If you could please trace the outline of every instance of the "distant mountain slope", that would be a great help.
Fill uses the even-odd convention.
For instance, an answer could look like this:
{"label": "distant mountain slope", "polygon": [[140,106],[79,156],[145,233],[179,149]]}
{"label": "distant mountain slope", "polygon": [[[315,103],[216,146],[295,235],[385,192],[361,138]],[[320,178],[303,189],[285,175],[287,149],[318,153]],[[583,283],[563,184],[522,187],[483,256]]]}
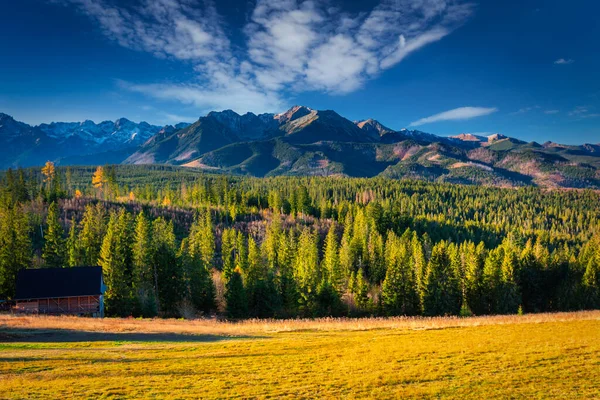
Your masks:
{"label": "distant mountain slope", "polygon": [[[151,125],[145,122],[135,123],[124,118],[114,121],[104,121],[97,124],[89,120],[82,122],[54,122],[33,127],[17,121],[5,114],[0,114],[0,156],[1,154],[0,168],[40,165],[49,160],[62,164],[72,164],[81,161],[90,163],[102,159],[121,162],[137,149],[141,145],[160,131],[161,127]],[[99,157],[88,157],[94,155],[99,155]]]}
{"label": "distant mountain slope", "polygon": [[353,122],[330,110],[316,110],[302,106],[296,106],[280,114],[238,114],[230,110],[209,113],[194,123],[160,127],[142,123],[137,124],[123,118],[113,122],[51,123],[33,127],[17,121],[4,114],[0,114],[0,168],[39,165],[50,159],[62,164],[95,164],[112,163],[181,165],[219,172],[257,176],[303,175],[371,177],[380,176],[397,179],[408,178],[457,183],[514,187],[530,185],[561,188],[600,188],[600,144],[565,145],[549,142],[542,144],[525,141],[499,134],[488,135],[462,134],[449,138],[414,130],[394,130],[373,119]]}

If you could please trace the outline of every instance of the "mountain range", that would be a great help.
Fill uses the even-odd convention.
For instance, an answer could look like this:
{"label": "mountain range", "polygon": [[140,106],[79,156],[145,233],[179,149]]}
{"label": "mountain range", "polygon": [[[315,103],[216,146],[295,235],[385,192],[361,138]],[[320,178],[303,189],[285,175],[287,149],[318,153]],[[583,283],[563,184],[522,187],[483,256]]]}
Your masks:
{"label": "mountain range", "polygon": [[292,175],[409,178],[458,183],[511,187],[532,185],[559,188],[600,188],[600,144],[564,145],[551,142],[542,143],[528,142],[498,134],[483,136],[468,134],[446,137],[414,130],[393,130],[374,120],[351,121],[331,110],[315,110],[302,106],[295,106],[281,114],[238,114],[230,110],[209,113],[192,124],[157,126],[143,122],[135,123],[124,118],[115,121],[70,123],[59,122],[30,126],[0,112],[0,168],[36,166],[50,160],[60,165],[135,164],[168,164],[199,168],[209,171],[258,176]]}

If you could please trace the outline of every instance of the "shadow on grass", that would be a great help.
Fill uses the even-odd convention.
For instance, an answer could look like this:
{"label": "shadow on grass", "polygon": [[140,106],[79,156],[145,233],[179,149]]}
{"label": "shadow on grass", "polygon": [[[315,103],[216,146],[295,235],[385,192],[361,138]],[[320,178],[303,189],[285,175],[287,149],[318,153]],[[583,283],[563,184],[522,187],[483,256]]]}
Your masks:
{"label": "shadow on grass", "polygon": [[256,339],[261,337],[255,336],[226,336],[206,334],[156,333],[126,332],[105,332],[83,331],[68,329],[22,329],[0,328],[0,343],[48,343],[95,342],[203,342],[214,342],[227,340],[248,339]]}

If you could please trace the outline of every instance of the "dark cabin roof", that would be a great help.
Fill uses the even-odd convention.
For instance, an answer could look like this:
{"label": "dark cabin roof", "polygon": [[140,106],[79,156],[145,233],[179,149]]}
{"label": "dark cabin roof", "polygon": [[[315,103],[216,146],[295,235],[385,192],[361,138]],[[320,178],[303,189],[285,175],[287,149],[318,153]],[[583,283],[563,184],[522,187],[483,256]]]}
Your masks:
{"label": "dark cabin roof", "polygon": [[15,300],[85,296],[92,296],[102,294],[102,268],[98,266],[91,266],[89,267],[53,268],[31,269],[25,269],[18,272],[16,284],[16,293]]}

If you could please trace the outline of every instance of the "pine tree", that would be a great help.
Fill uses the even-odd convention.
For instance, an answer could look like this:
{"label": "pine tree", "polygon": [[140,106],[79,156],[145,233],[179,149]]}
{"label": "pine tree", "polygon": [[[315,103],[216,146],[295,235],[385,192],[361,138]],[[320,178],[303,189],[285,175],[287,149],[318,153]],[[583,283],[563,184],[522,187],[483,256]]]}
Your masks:
{"label": "pine tree", "polygon": [[600,248],[596,246],[600,240],[596,239],[592,240],[596,245],[594,250],[587,263],[582,280],[583,285],[587,299],[585,305],[590,308],[596,308],[600,307]]}
{"label": "pine tree", "polygon": [[213,267],[213,261],[215,250],[215,239],[210,211],[207,210],[202,217],[199,218],[199,231],[198,244],[202,260],[207,270],[211,270]]}
{"label": "pine tree", "polygon": [[469,242],[462,248],[465,265],[465,278],[463,300],[463,305],[466,305],[471,311],[477,315],[483,314],[486,312],[484,304],[483,294],[484,290],[483,281],[483,267],[484,263],[483,258],[484,244],[480,243],[477,247],[473,242]]}
{"label": "pine tree", "polygon": [[327,280],[322,280],[317,287],[316,290],[314,302],[314,310],[304,310],[307,312],[311,312],[313,316],[318,316],[322,317],[329,316],[337,316],[341,314],[342,310],[342,305],[339,293],[335,289]]}
{"label": "pine tree", "polygon": [[483,278],[483,289],[484,294],[483,299],[485,314],[492,314],[499,313],[499,301],[502,282],[502,271],[503,249],[499,247],[490,251],[487,256],[484,263]]}
{"label": "pine tree", "polygon": [[160,314],[167,316],[173,316],[177,315],[177,307],[183,299],[185,283],[184,278],[184,272],[180,261],[177,257],[176,250],[175,235],[172,221],[167,222],[164,218],[160,217],[155,219],[152,223],[151,263],[153,268],[154,282],[153,288],[155,294],[157,309]]}
{"label": "pine tree", "polygon": [[387,268],[386,277],[382,285],[382,295],[383,306],[389,314],[395,315],[399,314],[408,315],[412,315],[418,313],[420,307],[417,283],[415,277],[413,268],[411,268],[411,256],[408,250],[410,242],[399,238],[390,230],[386,244],[386,264]]}
{"label": "pine tree", "polygon": [[211,269],[212,262],[214,255],[214,237],[210,218],[210,214],[197,217],[190,230],[189,240],[187,252],[182,245],[182,251],[179,253],[185,257],[183,265],[188,289],[188,293],[193,304],[196,309],[204,312],[208,312],[215,308],[215,288],[212,280]]}
{"label": "pine tree", "polygon": [[6,299],[10,299],[14,297],[16,288],[16,279],[18,271],[26,268],[30,266],[32,249],[29,234],[29,228],[27,215],[17,206],[10,206],[0,203],[0,298]]}
{"label": "pine tree", "polygon": [[344,276],[339,259],[337,237],[334,224],[332,224],[329,229],[328,233],[325,240],[325,246],[323,260],[323,273],[326,274],[327,278],[338,292],[342,292],[344,285]]}
{"label": "pine tree", "polygon": [[312,233],[309,228],[304,228],[298,239],[298,246],[294,264],[294,275],[305,301],[309,302],[311,297],[315,292],[320,279],[319,278],[318,252],[316,235]]}
{"label": "pine tree", "polygon": [[145,216],[143,211],[136,216],[132,247],[133,285],[136,291],[146,291],[153,286],[153,275],[151,265],[151,226]]}
{"label": "pine tree", "polygon": [[222,234],[221,247],[221,251],[223,278],[226,284],[233,273],[235,266],[236,240],[237,235],[235,229],[224,229]]}
{"label": "pine tree", "polygon": [[299,305],[300,295],[297,283],[294,277],[293,266],[296,249],[297,240],[293,230],[289,230],[286,234],[282,234],[279,239],[279,243],[277,255],[278,270],[275,278],[275,282],[281,302],[282,310],[282,315],[287,316],[296,316]]}
{"label": "pine tree", "polygon": [[106,212],[101,203],[94,205],[89,204],[86,206],[82,220],[80,223],[81,227],[79,235],[79,242],[82,253],[82,264],[87,265],[95,265],[99,258],[100,250],[103,242],[103,238],[106,230]]}
{"label": "pine tree", "polygon": [[360,309],[364,311],[368,311],[371,307],[371,302],[369,296],[369,284],[366,278],[365,280],[363,269],[359,269],[356,274],[354,289],[355,299],[357,305]]}
{"label": "pine tree", "polygon": [[110,217],[106,233],[101,248],[98,264],[102,267],[106,289],[105,295],[106,311],[108,315],[119,316],[126,316],[131,315],[132,310],[131,295],[131,290],[128,284],[127,267],[123,262],[124,254],[126,243],[123,243],[124,238],[122,230],[124,229],[119,220],[119,215],[113,212]]}
{"label": "pine tree", "polygon": [[423,308],[426,315],[458,315],[461,308],[462,298],[458,280],[452,268],[447,243],[443,241],[434,245],[429,263],[428,270]]}
{"label": "pine tree", "polygon": [[248,316],[248,305],[245,288],[244,287],[240,269],[236,268],[232,273],[231,276],[226,285],[226,292],[225,296],[226,300],[226,311],[229,318],[236,319],[244,318]]}
{"label": "pine tree", "polygon": [[515,252],[511,244],[507,242],[504,246],[505,247],[501,270],[501,287],[498,312],[505,314],[515,314],[521,304],[521,299],[516,280],[517,260]]}
{"label": "pine tree", "polygon": [[369,237],[368,247],[368,251],[370,263],[369,274],[367,277],[370,282],[376,284],[380,284],[385,278],[386,269],[385,262],[385,253],[383,236],[377,231],[372,231]]}
{"label": "pine tree", "polygon": [[271,223],[267,227],[266,232],[264,240],[262,244],[262,249],[266,259],[268,267],[271,271],[275,272],[278,265],[277,260],[278,256],[277,256],[279,241],[281,234],[281,222],[277,213]]}
{"label": "pine tree", "polygon": [[72,221],[67,242],[67,263],[69,267],[73,267],[81,265],[81,253],[79,245],[77,230],[75,221]]}
{"label": "pine tree", "polygon": [[46,267],[62,267],[66,266],[65,253],[65,248],[64,231],[59,221],[59,213],[57,204],[53,202],[49,205],[46,221],[46,231],[44,237],[45,240],[42,254]]}
{"label": "pine tree", "polygon": [[279,306],[279,299],[272,274],[265,263],[261,254],[258,246],[253,238],[249,236],[248,241],[248,266],[245,274],[244,279],[248,300],[250,315],[261,318],[272,317],[276,314]]}
{"label": "pine tree", "polygon": [[423,312],[423,302],[425,294],[425,284],[427,272],[427,261],[426,261],[422,243],[415,231],[411,240],[412,261],[413,271],[417,295],[419,299],[419,312]]}

